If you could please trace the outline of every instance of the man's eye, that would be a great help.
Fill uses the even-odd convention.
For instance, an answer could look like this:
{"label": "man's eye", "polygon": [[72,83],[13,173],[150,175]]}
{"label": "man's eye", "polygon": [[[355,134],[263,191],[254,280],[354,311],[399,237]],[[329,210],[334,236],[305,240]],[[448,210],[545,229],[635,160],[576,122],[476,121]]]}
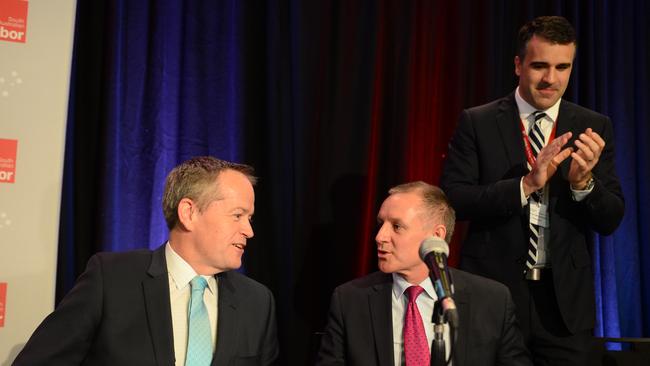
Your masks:
{"label": "man's eye", "polygon": [[402,228],[401,226],[397,224],[393,224],[393,230],[396,231],[397,231]]}
{"label": "man's eye", "polygon": [[242,219],[240,218],[244,215],[240,214],[235,214],[233,215],[236,220]]}

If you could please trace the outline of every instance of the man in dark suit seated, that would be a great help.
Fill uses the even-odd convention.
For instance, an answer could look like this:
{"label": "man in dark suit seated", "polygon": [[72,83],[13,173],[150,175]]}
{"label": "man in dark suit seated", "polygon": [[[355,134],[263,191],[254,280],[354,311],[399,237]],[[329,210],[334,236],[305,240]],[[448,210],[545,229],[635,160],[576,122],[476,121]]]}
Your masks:
{"label": "man in dark suit seated", "polygon": [[460,268],[469,272],[491,278],[507,285],[513,295],[524,337],[536,365],[569,366],[587,365],[592,346],[592,331],[596,315],[590,251],[594,231],[604,235],[611,234],[621,222],[624,211],[623,193],[615,169],[612,125],[608,117],[562,99],[569,82],[576,52],[576,35],[570,23],[561,16],[545,16],[531,20],[519,30],[517,54],[514,58],[514,70],[519,79],[518,87],[508,96],[484,105],[464,110],[452,139],[440,182],[461,220],[470,220],[468,234],[462,246]]}
{"label": "man in dark suit seated", "polygon": [[253,169],[249,166],[227,162],[210,157],[198,157],[185,162],[173,169],[167,177],[163,200],[163,209],[169,230],[169,241],[154,251],[142,250],[123,253],[99,253],[90,259],[86,270],[56,309],[39,326],[15,361],[16,366],[59,365],[268,365],[276,362],[278,355],[274,298],[266,287],[233,270],[241,267],[241,258],[248,240],[254,236],[250,221],[254,210]]}
{"label": "man in dark suit seated", "polygon": [[[431,320],[437,296],[429,275],[429,269],[419,256],[419,247],[426,238],[435,236],[449,241],[454,228],[455,214],[443,192],[438,188],[423,182],[414,182],[397,186],[391,189],[377,216],[380,227],[376,239],[379,271],[336,287],[332,297],[328,321],[318,355],[317,366],[338,365],[429,366],[430,347],[434,334]],[[456,270],[451,269],[455,292],[454,298],[460,318],[453,366],[531,365],[515,316],[515,310],[508,289],[497,282]],[[444,334],[448,354],[450,349],[449,328],[445,326]]]}

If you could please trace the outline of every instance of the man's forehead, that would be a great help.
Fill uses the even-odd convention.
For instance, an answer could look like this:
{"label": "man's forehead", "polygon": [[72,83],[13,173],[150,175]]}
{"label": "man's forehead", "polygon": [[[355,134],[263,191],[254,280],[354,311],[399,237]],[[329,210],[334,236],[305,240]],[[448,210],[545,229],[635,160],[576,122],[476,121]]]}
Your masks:
{"label": "man's forehead", "polygon": [[527,62],[541,62],[546,61],[545,58],[550,58],[554,59],[561,58],[566,55],[567,60],[570,64],[575,56],[576,47],[575,43],[563,44],[552,42],[540,37],[534,37],[526,44],[526,53],[525,57]]}
{"label": "man's forehead", "polygon": [[411,213],[415,213],[422,209],[422,199],[417,194],[409,192],[404,193],[396,193],[389,196],[383,203],[377,216],[380,219],[394,219],[403,218]]}
{"label": "man's forehead", "polygon": [[246,175],[240,172],[233,170],[225,170],[218,175],[213,183],[216,185],[217,192],[221,195],[234,194],[238,192],[247,191],[254,193],[254,189],[252,184]]}
{"label": "man's forehead", "polygon": [[550,40],[540,35],[536,34],[535,34],[527,41],[527,46],[530,46],[532,42],[533,43],[544,43],[550,45],[571,46],[575,48],[576,44],[575,42],[565,43],[560,43],[553,41]]}

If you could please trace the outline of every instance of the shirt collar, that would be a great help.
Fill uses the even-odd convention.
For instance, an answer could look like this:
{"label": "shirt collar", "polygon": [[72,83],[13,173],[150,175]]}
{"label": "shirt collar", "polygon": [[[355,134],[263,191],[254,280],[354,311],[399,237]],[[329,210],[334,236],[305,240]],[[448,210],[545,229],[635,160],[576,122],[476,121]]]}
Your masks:
{"label": "shirt collar", "polygon": [[[521,119],[527,120],[532,113],[538,110],[527,102],[522,98],[519,91],[519,87],[517,87],[515,94],[515,98],[519,113]],[[541,111],[546,113],[547,119],[553,122],[556,121],[559,113],[559,106],[562,99],[560,98],[554,105],[547,109]]]}
{"label": "shirt collar", "polygon": [[[398,299],[402,296],[408,287],[415,285],[408,282],[400,275],[396,273],[392,273],[393,283],[392,287],[393,295]],[[428,275],[424,280],[417,285],[423,288],[425,293],[431,298],[435,301],[437,299],[437,295],[434,290],[432,282]]]}
{"label": "shirt collar", "polygon": [[[167,264],[168,272],[174,284],[178,290],[182,289],[186,286],[188,286],[193,278],[198,275],[192,267],[177,253],[173,249],[168,241],[165,248],[165,253]],[[207,281],[209,290],[214,294],[216,290],[216,281],[214,276],[203,276]]]}

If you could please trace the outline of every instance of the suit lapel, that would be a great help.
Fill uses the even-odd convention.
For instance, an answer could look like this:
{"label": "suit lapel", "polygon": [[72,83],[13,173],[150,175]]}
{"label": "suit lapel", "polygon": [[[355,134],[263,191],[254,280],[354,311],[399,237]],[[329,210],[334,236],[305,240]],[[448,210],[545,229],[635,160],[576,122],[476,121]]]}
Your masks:
{"label": "suit lapel", "polygon": [[521,133],[519,115],[514,96],[514,92],[507,97],[503,98],[499,103],[499,107],[496,119],[497,127],[507,153],[506,156],[508,157],[510,166],[525,164],[525,156],[523,139]]}
{"label": "suit lapel", "polygon": [[217,338],[215,354],[213,358],[212,365],[229,365],[232,358],[238,336],[237,332],[238,316],[237,310],[238,304],[238,300],[235,288],[230,280],[229,272],[223,272],[217,275],[218,287],[218,303]]}
{"label": "suit lapel", "polygon": [[386,282],[374,285],[369,290],[368,297],[372,324],[378,361],[380,366],[390,366],[394,363],[392,332],[392,312],[391,299],[392,279],[390,275],[386,275]]}
{"label": "suit lapel", "polygon": [[156,357],[157,363],[161,365],[173,365],[174,361],[173,330],[172,329],[168,274],[165,257],[165,244],[152,253],[152,260],[147,273],[152,277],[143,281],[143,289],[147,319]]}

